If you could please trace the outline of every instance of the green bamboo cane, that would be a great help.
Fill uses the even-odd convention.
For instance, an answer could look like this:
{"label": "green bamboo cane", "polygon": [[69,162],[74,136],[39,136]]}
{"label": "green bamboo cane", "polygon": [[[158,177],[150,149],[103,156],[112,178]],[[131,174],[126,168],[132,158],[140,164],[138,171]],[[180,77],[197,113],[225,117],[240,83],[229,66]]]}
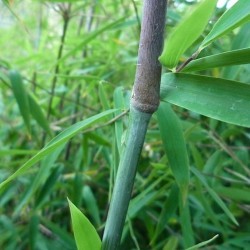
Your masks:
{"label": "green bamboo cane", "polygon": [[158,108],[160,97],[160,89],[161,67],[158,58],[162,52],[167,0],[145,0],[144,3],[139,50],[138,55],[138,61],[130,108],[129,125],[125,142],[120,161],[107,219],[102,242],[102,250],[118,250],[132,191],[137,167],[149,121],[152,115]]}

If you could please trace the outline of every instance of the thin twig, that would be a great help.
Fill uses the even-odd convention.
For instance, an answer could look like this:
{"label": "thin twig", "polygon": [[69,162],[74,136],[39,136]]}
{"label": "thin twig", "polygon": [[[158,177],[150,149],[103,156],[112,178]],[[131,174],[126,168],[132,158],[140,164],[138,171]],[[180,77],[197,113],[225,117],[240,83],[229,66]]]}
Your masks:
{"label": "thin twig", "polygon": [[222,139],[217,136],[215,132],[210,132],[210,135],[213,140],[225,151],[228,155],[238,163],[247,174],[249,177],[250,175],[250,171],[249,169],[237,156],[222,140]]}
{"label": "thin twig", "polygon": [[[33,80],[31,80],[25,77],[22,78],[29,82],[35,84],[36,86],[37,87],[45,92],[49,95],[52,95],[52,93],[44,87],[37,83],[38,82],[33,82]],[[77,105],[88,109],[92,111],[97,112],[98,110],[92,107],[85,104],[86,103],[79,102]],[[65,97],[63,97],[65,101],[72,103],[75,103],[75,101],[69,98]],[[56,96],[61,98],[61,95],[54,93],[54,97]]]}
{"label": "thin twig", "polygon": [[98,129],[112,124],[124,116],[129,112],[129,109],[128,109],[124,111],[120,114],[115,117],[109,121],[103,124],[96,126],[95,126],[84,131],[83,132],[83,133],[87,133],[92,132]]}
{"label": "thin twig", "polygon": [[[59,48],[57,57],[57,61],[59,61],[61,59],[64,46],[65,38],[66,38],[66,34],[70,18],[70,9],[71,5],[69,3],[68,8],[67,8],[63,6],[59,5],[59,7],[62,12],[63,19],[64,21],[63,26],[63,30],[61,38],[61,42]],[[51,92],[51,96],[49,100],[48,111],[47,115],[47,119],[49,119],[51,113],[51,109],[55,91],[57,80],[58,79],[57,75],[59,74],[60,70],[59,63],[57,63],[55,68],[54,75],[54,76],[52,80]]]}
{"label": "thin twig", "polygon": [[183,63],[178,67],[177,66],[176,73],[180,72],[184,67],[185,67],[193,60],[197,58],[197,57],[200,52],[201,51],[197,51]]}

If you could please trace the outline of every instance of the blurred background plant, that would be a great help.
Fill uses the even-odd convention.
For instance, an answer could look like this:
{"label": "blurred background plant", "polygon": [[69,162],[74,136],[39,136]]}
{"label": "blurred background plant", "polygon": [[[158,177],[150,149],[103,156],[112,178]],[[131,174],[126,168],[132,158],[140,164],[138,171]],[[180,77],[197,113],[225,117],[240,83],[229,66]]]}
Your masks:
{"label": "blurred background plant", "polygon": [[[141,1],[113,1],[109,0],[93,1],[56,1],[16,1],[0,1],[0,28],[1,32],[0,47],[0,125],[0,180],[4,180],[42,148],[47,142],[64,129],[77,122],[111,108],[117,108],[121,110],[109,115],[100,122],[85,129],[70,141],[47,156],[6,187],[0,198],[0,249],[76,249],[71,226],[67,197],[87,216],[101,235],[107,215],[107,210],[122,147],[126,132],[130,92],[134,79],[141,20]],[[122,241],[122,249],[183,249],[189,245],[210,239],[215,235],[220,236],[204,249],[249,249],[250,211],[249,129],[213,120],[173,105],[180,120],[186,141],[191,169],[188,208],[184,212],[178,209],[178,191],[162,144],[156,114],[151,120],[136,180]],[[247,23],[227,35],[222,37],[201,52],[201,56],[212,55],[234,49],[246,48],[250,46],[249,34],[250,25]],[[204,75],[229,79],[250,83],[250,65],[241,65],[202,71]],[[188,7],[198,1],[177,0],[168,2],[167,32],[174,27]],[[209,26],[213,24],[233,1],[218,1],[217,9]],[[184,62],[202,41],[202,36],[187,52],[180,60]],[[230,218],[236,218],[239,226],[235,225]],[[211,30],[208,25],[205,33]],[[221,199],[226,207],[220,204]]]}

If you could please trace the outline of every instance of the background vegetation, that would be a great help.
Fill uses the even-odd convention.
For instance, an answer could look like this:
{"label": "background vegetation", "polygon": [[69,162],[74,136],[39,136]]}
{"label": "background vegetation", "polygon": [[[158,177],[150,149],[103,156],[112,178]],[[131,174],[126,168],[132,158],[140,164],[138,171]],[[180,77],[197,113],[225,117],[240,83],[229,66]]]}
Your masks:
{"label": "background vegetation", "polygon": [[[109,0],[95,1],[25,1],[0,2],[0,28],[1,32],[0,47],[0,125],[0,180],[4,180],[26,162],[57,134],[77,122],[111,108],[120,108],[117,112],[77,134],[71,141],[60,147],[6,187],[0,198],[0,249],[76,249],[73,236],[67,197],[89,218],[101,236],[104,225],[122,145],[125,143],[130,92],[134,79],[140,28],[142,1],[113,1]],[[182,249],[220,234],[206,249],[249,249],[250,245],[250,210],[249,129],[216,121],[178,107],[173,107],[180,119],[187,145],[191,170],[187,210],[178,210],[178,191],[163,148],[156,115],[151,121],[139,167],[122,241],[122,249]],[[209,55],[250,46],[249,34],[250,28],[248,23],[217,40],[209,47],[202,52],[200,56]],[[202,74],[250,83],[250,65],[205,70]],[[167,31],[171,30],[194,1],[175,0],[168,4]],[[226,9],[226,2],[223,7],[217,8],[212,19],[205,32],[207,33],[213,24]],[[202,39],[201,37],[181,60],[185,61],[195,50]],[[28,110],[21,104],[20,96],[28,99]],[[237,220],[238,226],[232,221]]]}

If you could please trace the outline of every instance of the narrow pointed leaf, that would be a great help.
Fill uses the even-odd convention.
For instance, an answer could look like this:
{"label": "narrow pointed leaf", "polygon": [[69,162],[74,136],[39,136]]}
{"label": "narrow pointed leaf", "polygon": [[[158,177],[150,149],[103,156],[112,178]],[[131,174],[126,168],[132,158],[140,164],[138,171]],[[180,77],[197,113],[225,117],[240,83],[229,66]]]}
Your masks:
{"label": "narrow pointed leaf", "polygon": [[32,215],[30,219],[29,226],[29,234],[28,236],[30,245],[30,249],[36,249],[37,247],[38,238],[39,232],[39,216],[37,215]]}
{"label": "narrow pointed leaf", "polygon": [[161,87],[161,99],[198,113],[218,120],[246,127],[250,127],[250,104],[250,85],[239,82],[205,76],[186,74],[179,73],[177,74],[169,73],[163,75]]}
{"label": "narrow pointed leaf", "polygon": [[171,106],[167,103],[162,102],[157,112],[157,120],[158,118],[160,132],[163,143],[164,148],[166,152],[169,162],[170,167],[172,171],[178,185],[181,191],[183,202],[187,196],[189,181],[189,168],[188,157],[185,143],[182,128],[179,120],[171,108]]}
{"label": "narrow pointed leaf", "polygon": [[28,95],[26,91],[23,83],[22,78],[18,71],[12,70],[9,72],[9,76],[13,92],[13,93],[15,97],[21,114],[23,118],[25,124],[29,132],[30,132],[30,109],[29,104]]}
{"label": "narrow pointed leaf", "polygon": [[[121,155],[122,147],[122,136],[124,131],[123,127],[123,123],[122,120],[117,120],[115,123],[115,136],[118,150],[119,154],[120,155]],[[114,108],[124,109],[126,108],[125,106],[124,91],[122,87],[119,87],[115,89],[114,94]]]}
{"label": "narrow pointed leaf", "polygon": [[219,235],[218,234],[216,235],[210,239],[206,241],[204,241],[193,246],[185,250],[197,250],[204,246],[208,245],[210,243],[216,239]]}
{"label": "narrow pointed leaf", "polygon": [[184,52],[197,40],[202,33],[206,26],[215,7],[217,0],[204,0],[195,6],[194,6],[192,10],[188,12],[188,13],[183,19],[177,27],[171,32],[167,38],[165,43],[163,52],[159,59],[162,64],[167,67],[171,69],[175,67],[178,63],[179,59]]}
{"label": "narrow pointed leaf", "polygon": [[100,225],[101,224],[100,213],[97,201],[95,196],[94,195],[94,194],[90,187],[86,185],[83,189],[82,191],[86,206],[88,209],[88,210],[96,224],[96,225]]}
{"label": "narrow pointed leaf", "polygon": [[209,194],[220,208],[223,210],[228,217],[234,224],[238,225],[238,223],[234,216],[230,211],[225,204],[217,194],[207,183],[205,179],[202,175],[197,169],[193,168],[191,168],[191,170],[195,175],[198,179],[203,185]]}
{"label": "narrow pointed leaf", "polygon": [[29,168],[42,159],[42,158],[51,153],[60,146],[67,142],[71,138],[82,130],[86,128],[100,120],[100,119],[113,113],[118,110],[108,110],[87,119],[83,121],[77,123],[71,126],[63,131],[54,138],[42,149],[34,156],[23,165],[15,172],[4,181],[0,184],[0,190],[6,186],[9,182],[21,175],[25,174],[28,170]]}
{"label": "narrow pointed leaf", "polygon": [[94,227],[90,222],[74,204],[68,199],[68,201],[70,209],[73,230],[76,242],[77,248],[79,250],[100,250],[101,248],[101,240]]}
{"label": "narrow pointed leaf", "polygon": [[195,60],[189,63],[181,72],[199,71],[211,68],[228,66],[232,65],[249,64],[250,62],[250,48],[246,48],[244,49],[236,50],[218,54],[201,58]]}
{"label": "narrow pointed leaf", "polygon": [[172,185],[172,186],[168,197],[163,205],[160,215],[158,219],[158,223],[155,230],[154,235],[151,241],[151,243],[154,242],[156,242],[157,238],[162,232],[168,221],[175,212],[177,210],[178,204],[179,189],[177,185],[175,184]]}
{"label": "narrow pointed leaf", "polygon": [[177,248],[178,246],[179,238],[176,236],[170,236],[170,238],[169,238],[167,243],[163,248],[163,250],[175,250],[179,248]]}
{"label": "narrow pointed leaf", "polygon": [[249,1],[243,0],[238,0],[235,5],[234,5],[223,14],[215,24],[213,28],[210,33],[206,36],[202,43],[200,47],[201,49],[205,47],[211,43],[211,42],[234,29],[247,22],[250,21],[250,8]]}
{"label": "narrow pointed leaf", "polygon": [[250,203],[250,195],[249,197],[250,189],[248,188],[244,188],[226,187],[221,186],[219,187],[215,187],[216,192],[221,195],[221,196],[226,197],[235,201],[242,202]]}
{"label": "narrow pointed leaf", "polygon": [[[247,23],[241,27],[239,32],[237,34],[233,39],[232,42],[232,47],[231,45],[232,50],[246,48],[250,47],[250,38],[249,40],[250,34],[250,22],[248,23]],[[228,67],[224,68],[222,73],[222,77],[231,80],[236,80],[242,68],[242,67],[237,66],[239,67]]]}
{"label": "narrow pointed leaf", "polygon": [[30,112],[33,117],[41,127],[42,128],[49,134],[51,135],[51,132],[48,121],[45,116],[41,108],[33,97],[29,94],[28,97],[29,104],[30,108]]}
{"label": "narrow pointed leaf", "polygon": [[184,204],[183,204],[182,200],[179,199],[179,203],[180,221],[182,231],[182,235],[184,244],[184,247],[189,247],[195,244],[195,239],[193,229],[193,223],[191,217],[190,211],[189,200]]}
{"label": "narrow pointed leaf", "polygon": [[100,81],[98,88],[98,92],[100,101],[102,105],[102,106],[105,110],[110,109],[109,99],[108,101],[107,93],[105,91],[104,84],[101,82]]}
{"label": "narrow pointed leaf", "polygon": [[13,215],[14,217],[19,215],[19,214],[30,201],[31,198],[35,196],[34,194],[38,191],[36,190],[41,190],[43,185],[49,177],[51,173],[51,170],[59,156],[65,145],[66,144],[63,144],[55,150],[48,155],[43,158],[41,162],[40,167],[38,172],[26,189],[23,193],[18,203],[15,207],[14,213]]}

